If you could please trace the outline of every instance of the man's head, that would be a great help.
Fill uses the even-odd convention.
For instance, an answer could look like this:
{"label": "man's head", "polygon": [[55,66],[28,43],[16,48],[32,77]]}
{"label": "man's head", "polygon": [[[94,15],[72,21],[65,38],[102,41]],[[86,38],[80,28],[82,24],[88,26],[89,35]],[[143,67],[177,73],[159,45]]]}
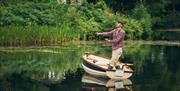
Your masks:
{"label": "man's head", "polygon": [[123,28],[124,24],[124,22],[119,20],[118,22],[117,20],[116,27],[117,28]]}

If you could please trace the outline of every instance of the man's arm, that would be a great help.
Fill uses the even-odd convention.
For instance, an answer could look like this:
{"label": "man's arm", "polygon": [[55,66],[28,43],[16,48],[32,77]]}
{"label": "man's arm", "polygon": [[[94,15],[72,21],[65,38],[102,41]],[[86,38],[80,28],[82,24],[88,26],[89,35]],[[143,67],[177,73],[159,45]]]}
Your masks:
{"label": "man's arm", "polygon": [[96,33],[96,35],[109,36],[111,36],[114,31],[113,29],[112,31],[108,32]]}

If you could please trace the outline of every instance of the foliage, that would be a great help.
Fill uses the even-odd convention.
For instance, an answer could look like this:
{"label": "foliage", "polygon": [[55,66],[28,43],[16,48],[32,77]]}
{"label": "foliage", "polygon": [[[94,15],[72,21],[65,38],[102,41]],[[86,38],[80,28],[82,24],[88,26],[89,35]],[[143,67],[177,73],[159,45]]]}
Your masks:
{"label": "foliage", "polygon": [[[133,0],[122,0],[121,2],[117,0],[110,1],[106,0],[92,1],[84,2],[79,6],[71,4],[61,4],[56,0],[1,0],[0,3],[1,7],[0,8],[0,24],[1,28],[0,33],[3,36],[0,36],[1,43],[5,42],[9,43],[11,41],[17,40],[25,41],[25,39],[35,39],[32,41],[37,41],[42,40],[36,37],[32,38],[34,35],[39,36],[46,36],[42,39],[48,41],[53,41],[57,40],[62,42],[63,41],[68,41],[72,39],[69,38],[73,38],[72,40],[91,40],[97,38],[93,33],[98,32],[110,31],[114,28],[116,20],[121,20],[125,21],[125,25],[124,29],[126,32],[126,39],[151,39],[152,30],[152,26],[158,28],[160,27],[163,28],[179,27],[180,23],[179,22],[180,16],[178,7],[180,2],[173,0],[158,0],[154,1],[146,0],[147,1],[142,0],[139,4],[138,1],[134,2]],[[13,36],[9,36],[20,32],[23,31],[22,35],[27,34],[29,38],[25,38],[21,39],[20,37],[14,38]],[[48,35],[50,30],[55,33],[58,32],[57,35]],[[33,28],[37,28],[32,32],[27,32],[27,30],[35,29]],[[49,36],[57,36],[55,37],[48,38]],[[105,37],[97,37],[102,39]],[[43,28],[48,27],[48,30]],[[42,34],[38,33],[41,31]],[[131,3],[129,6],[129,1]],[[25,27],[25,29],[22,28]]]}
{"label": "foliage", "polygon": [[47,25],[51,25],[53,24],[55,19],[54,20],[53,11],[51,9],[51,5],[50,5],[47,3],[40,3],[28,2],[30,3],[20,4],[22,3],[13,5],[1,7],[1,15],[0,13],[1,19],[0,18],[1,24],[1,26],[10,25],[34,25],[39,24],[37,25],[42,25],[46,24]]}
{"label": "foliage", "polygon": [[172,41],[176,41],[180,40],[180,36],[178,35],[180,35],[180,31],[178,30],[172,30],[174,31],[170,30],[166,31],[162,30],[158,30],[153,32],[152,40],[163,40]]}
{"label": "foliage", "polygon": [[136,4],[137,0],[105,0],[106,3],[113,11],[118,12],[116,11],[123,12],[129,12],[133,7],[134,9],[134,7]]}
{"label": "foliage", "polygon": [[141,4],[137,4],[133,11],[133,15],[132,15],[135,19],[140,20],[138,21],[142,24],[143,30],[144,31],[143,34],[142,38],[145,39],[151,37],[148,35],[150,35],[152,31],[151,30],[152,24],[151,20],[152,22],[150,14],[147,12],[147,10],[143,4],[144,3],[139,3]]}
{"label": "foliage", "polygon": [[180,12],[172,11],[171,10],[170,14],[159,17],[155,17],[153,18],[153,22],[157,24],[154,24],[155,27],[159,28],[163,27],[161,28],[172,28],[173,27],[178,28],[180,24]]}
{"label": "foliage", "polygon": [[[144,3],[144,7],[148,9],[147,10],[151,16],[152,18],[152,27],[155,28],[179,28],[180,25],[178,20],[179,20],[180,15],[178,14],[180,11],[179,4],[180,6],[180,0],[120,0],[122,1],[116,0],[105,0],[106,4],[112,9],[114,10],[112,11],[119,12],[123,12],[127,14],[131,14],[133,12],[129,12],[132,10],[138,5],[140,4],[137,2],[142,2]],[[175,15],[171,13],[176,13],[176,15]],[[165,17],[170,16],[167,18]],[[172,20],[170,19],[173,18]],[[170,25],[169,23],[170,21]],[[169,18],[170,17],[172,18]]]}
{"label": "foliage", "polygon": [[[17,42],[18,40],[22,44],[26,41],[30,41],[34,44],[39,43],[36,41],[56,41],[65,42],[63,41],[78,40],[91,40],[95,38],[95,32],[111,31],[114,27],[117,20],[122,20],[126,22],[124,29],[125,30],[127,35],[126,38],[129,39],[139,39],[142,35],[143,31],[142,24],[136,20],[129,16],[123,14],[117,13],[113,13],[106,5],[104,1],[99,1],[98,3],[94,4],[89,3],[85,2],[80,6],[73,5],[69,4],[59,4],[52,2],[43,2],[43,1],[38,3],[34,2],[26,2],[27,3],[6,4],[8,5],[4,4],[0,9],[1,13],[0,14],[0,22],[1,28],[0,35],[1,33],[0,39],[2,43],[2,44],[6,42],[6,44],[13,44],[10,42],[14,41]],[[17,37],[16,34],[20,34]],[[102,38],[104,37],[99,37]]]}

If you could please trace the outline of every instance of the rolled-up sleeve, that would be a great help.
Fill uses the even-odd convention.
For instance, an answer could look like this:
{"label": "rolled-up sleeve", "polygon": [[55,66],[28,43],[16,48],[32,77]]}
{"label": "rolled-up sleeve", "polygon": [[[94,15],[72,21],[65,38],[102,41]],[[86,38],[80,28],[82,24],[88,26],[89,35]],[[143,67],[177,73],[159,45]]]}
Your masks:
{"label": "rolled-up sleeve", "polygon": [[112,36],[112,35],[114,31],[113,29],[112,31],[108,32],[104,32],[99,35],[106,36]]}

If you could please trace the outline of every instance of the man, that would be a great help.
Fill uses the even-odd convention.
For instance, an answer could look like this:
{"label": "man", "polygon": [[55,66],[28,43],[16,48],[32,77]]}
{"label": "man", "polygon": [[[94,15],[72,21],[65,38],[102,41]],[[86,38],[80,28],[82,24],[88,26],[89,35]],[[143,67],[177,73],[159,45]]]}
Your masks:
{"label": "man", "polygon": [[119,59],[122,53],[123,43],[125,35],[125,30],[124,32],[123,27],[124,23],[122,21],[118,21],[116,24],[116,28],[109,32],[98,33],[97,31],[96,35],[99,36],[99,35],[106,36],[112,36],[112,40],[106,39],[105,40],[109,42],[112,42],[112,55],[111,60],[109,64],[108,69],[112,69],[114,65],[116,68],[116,69],[121,68],[115,64],[119,63],[118,62],[118,58]]}

